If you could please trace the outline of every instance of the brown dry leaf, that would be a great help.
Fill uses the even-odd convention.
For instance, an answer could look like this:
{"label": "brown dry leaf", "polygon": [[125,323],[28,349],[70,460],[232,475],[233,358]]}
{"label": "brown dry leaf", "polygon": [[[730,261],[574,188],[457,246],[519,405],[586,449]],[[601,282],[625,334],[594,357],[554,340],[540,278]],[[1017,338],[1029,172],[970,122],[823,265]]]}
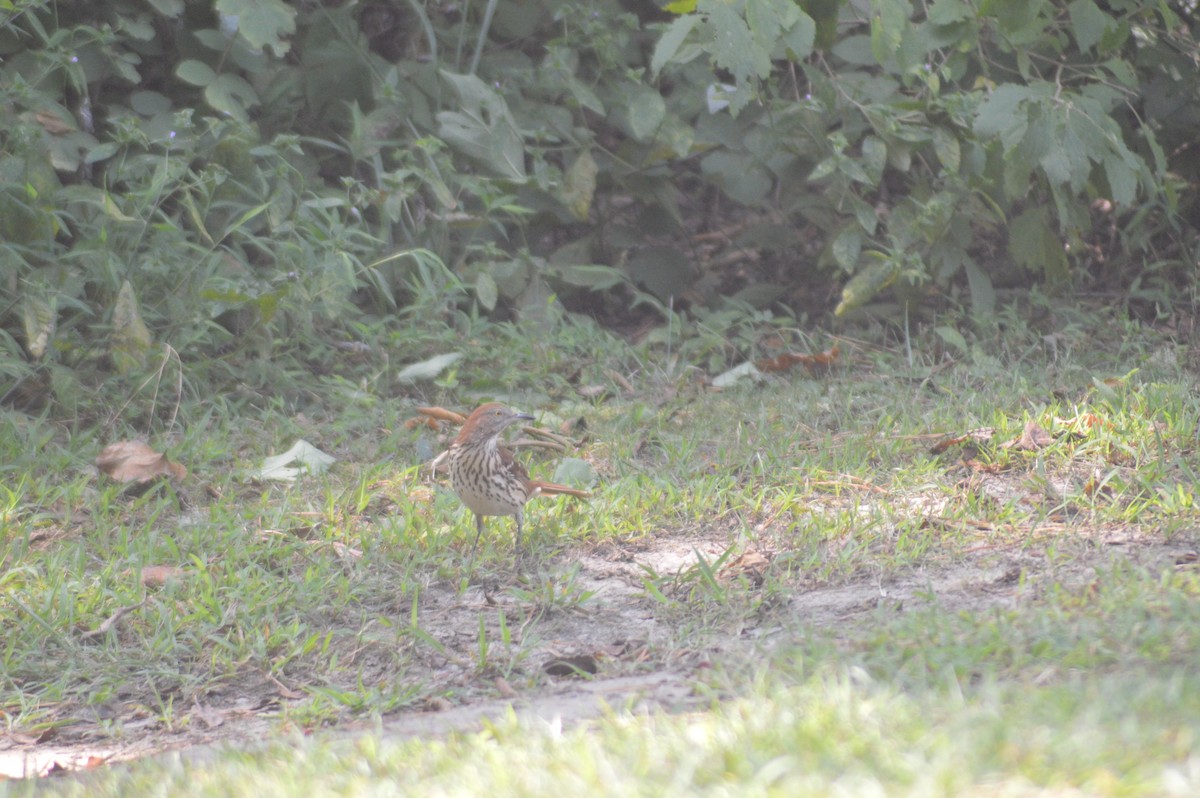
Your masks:
{"label": "brown dry leaf", "polygon": [[172,463],[165,455],[154,450],[145,443],[138,441],[123,441],[106,446],[96,458],[95,464],[98,469],[116,481],[145,483],[160,476],[173,477],[181,481],[187,474],[187,469],[180,464]]}
{"label": "brown dry leaf", "polygon": [[796,353],[784,353],[772,358],[766,358],[755,361],[755,365],[761,372],[779,372],[788,370],[797,364],[804,365],[810,374],[826,374],[838,360],[840,353],[840,348],[836,344],[823,353],[812,355]]}
{"label": "brown dry leaf", "polygon": [[142,567],[140,576],[141,584],[146,587],[161,587],[172,581],[180,579],[185,574],[184,569],[174,566],[156,565]]}
{"label": "brown dry leaf", "polygon": [[967,443],[986,443],[992,439],[995,432],[994,428],[988,427],[982,427],[973,429],[959,435],[941,440],[930,449],[930,454],[941,454],[951,447],[957,445]]}
{"label": "brown dry leaf", "polygon": [[61,136],[74,132],[75,128],[67,123],[56,113],[49,111],[37,111],[34,115],[35,120],[42,126],[44,130],[52,135]]}
{"label": "brown dry leaf", "polygon": [[1054,438],[1034,421],[1028,421],[1019,437],[1001,444],[1001,448],[1007,449],[1012,448],[1029,451],[1037,451],[1053,443]]}

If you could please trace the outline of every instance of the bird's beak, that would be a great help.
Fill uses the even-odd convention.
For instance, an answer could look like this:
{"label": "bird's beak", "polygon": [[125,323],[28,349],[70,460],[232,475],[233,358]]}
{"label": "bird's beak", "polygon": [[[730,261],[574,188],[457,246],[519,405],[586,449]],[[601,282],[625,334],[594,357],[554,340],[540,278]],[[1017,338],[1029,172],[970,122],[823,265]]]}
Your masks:
{"label": "bird's beak", "polygon": [[525,413],[519,413],[515,413],[515,419],[522,420],[530,421],[534,420],[535,416]]}

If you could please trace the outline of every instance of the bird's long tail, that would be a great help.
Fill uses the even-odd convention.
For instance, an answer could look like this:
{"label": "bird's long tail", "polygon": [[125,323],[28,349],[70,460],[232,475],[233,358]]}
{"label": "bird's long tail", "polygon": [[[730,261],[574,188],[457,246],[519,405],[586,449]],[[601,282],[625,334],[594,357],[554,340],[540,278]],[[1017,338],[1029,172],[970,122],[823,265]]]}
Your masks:
{"label": "bird's long tail", "polygon": [[530,496],[543,495],[543,496],[564,495],[587,499],[593,497],[590,492],[555,483],[538,480],[530,480]]}

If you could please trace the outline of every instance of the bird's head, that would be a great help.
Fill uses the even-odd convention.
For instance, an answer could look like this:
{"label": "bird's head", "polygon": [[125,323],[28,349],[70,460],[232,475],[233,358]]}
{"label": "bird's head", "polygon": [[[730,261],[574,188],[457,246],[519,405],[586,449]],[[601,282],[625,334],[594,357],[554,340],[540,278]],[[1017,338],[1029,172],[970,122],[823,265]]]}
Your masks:
{"label": "bird's head", "polygon": [[497,436],[514,423],[534,419],[531,415],[518,412],[502,404],[493,402],[482,405],[472,412],[458,435],[457,441],[461,442],[474,438],[492,438]]}

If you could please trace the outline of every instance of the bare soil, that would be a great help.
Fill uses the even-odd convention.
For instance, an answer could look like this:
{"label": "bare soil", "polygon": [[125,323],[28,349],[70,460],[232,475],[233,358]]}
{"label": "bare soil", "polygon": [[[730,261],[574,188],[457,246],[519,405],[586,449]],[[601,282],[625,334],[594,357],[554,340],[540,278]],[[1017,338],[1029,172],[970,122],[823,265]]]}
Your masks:
{"label": "bare soil", "polygon": [[[485,720],[510,713],[568,724],[586,721],[611,706],[638,711],[683,711],[706,703],[693,688],[726,659],[746,661],[764,646],[786,645],[802,627],[832,630],[840,637],[883,612],[907,612],[934,605],[952,612],[1010,605],[1035,599],[1049,584],[1086,585],[1117,559],[1162,569],[1193,557],[1197,539],[1168,541],[1122,528],[1056,534],[1053,560],[1036,541],[1013,538],[981,543],[947,562],[886,576],[860,575],[836,584],[801,585],[785,599],[705,627],[703,638],[680,638],[676,617],[644,590],[644,574],[680,574],[695,566],[697,551],[711,564],[724,553],[726,535],[648,538],[629,548],[607,544],[579,556],[575,586],[594,594],[576,607],[542,610],[533,618],[527,596],[515,596],[510,586],[473,586],[463,594],[433,585],[423,601],[422,626],[445,650],[431,647],[417,660],[429,695],[452,695],[374,720],[351,721],[316,733],[338,735],[377,729],[393,737],[428,736],[478,729]],[[265,680],[207,697],[207,705],[177,708],[184,720],[168,731],[155,718],[124,720],[119,738],[111,736],[100,723],[83,722],[59,728],[50,739],[0,738],[0,780],[72,771],[157,755],[207,759],[224,746],[247,747],[289,732],[280,725],[281,707],[307,697]],[[756,570],[777,566],[779,555],[736,559],[721,575],[751,598],[757,588]],[[478,664],[479,617],[487,619],[489,640],[500,640],[499,612],[503,609],[514,644],[488,653],[496,667],[481,674]],[[563,661],[596,675],[560,675]]]}

